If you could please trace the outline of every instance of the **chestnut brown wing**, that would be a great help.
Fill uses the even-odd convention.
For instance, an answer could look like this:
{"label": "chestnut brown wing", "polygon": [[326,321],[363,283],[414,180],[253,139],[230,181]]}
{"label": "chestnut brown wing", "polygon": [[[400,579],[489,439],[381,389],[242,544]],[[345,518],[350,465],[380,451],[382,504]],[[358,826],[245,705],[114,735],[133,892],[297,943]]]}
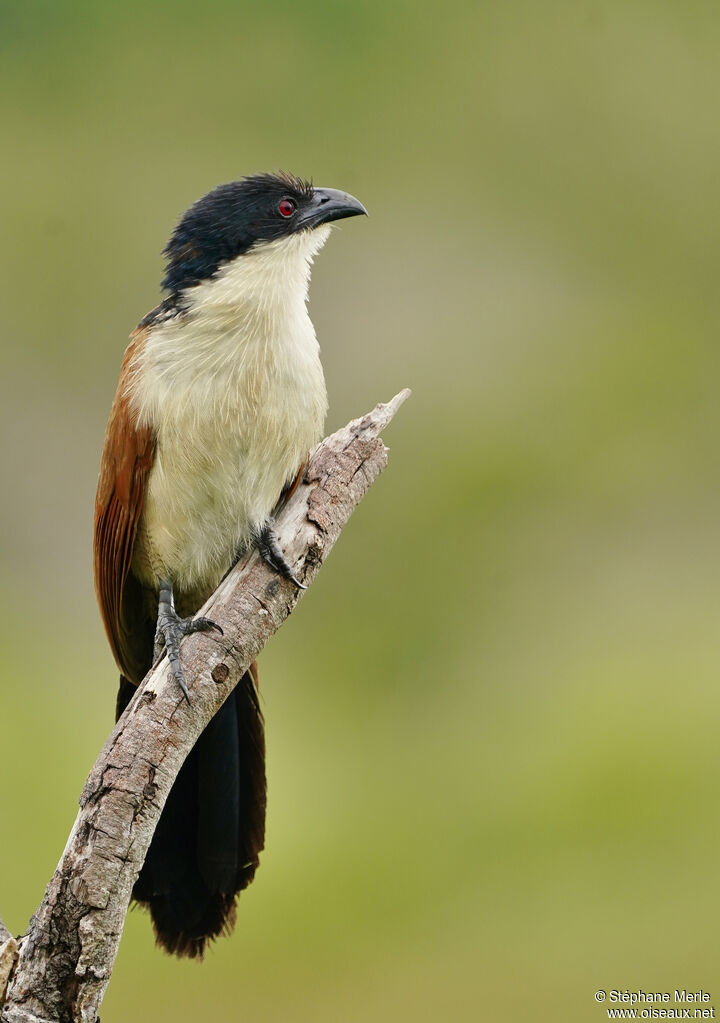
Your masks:
{"label": "chestnut brown wing", "polygon": [[117,390],[107,425],[96,497],[94,539],[94,571],[96,591],[105,628],[117,665],[130,681],[137,684],[148,669],[152,651],[152,631],[149,636],[140,585],[130,572],[134,546],[141,514],[148,474],[154,459],[154,440],[152,428],[148,426],[138,427],[126,394],[131,361],[144,341],[148,331],[138,330],[126,351]]}

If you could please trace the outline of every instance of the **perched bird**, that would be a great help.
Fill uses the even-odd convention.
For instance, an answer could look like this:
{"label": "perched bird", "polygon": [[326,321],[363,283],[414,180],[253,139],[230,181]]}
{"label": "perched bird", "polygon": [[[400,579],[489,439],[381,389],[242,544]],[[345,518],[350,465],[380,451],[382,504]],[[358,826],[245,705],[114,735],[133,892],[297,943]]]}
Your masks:
{"label": "perched bird", "polygon": [[[273,532],[272,513],[282,495],[303,470],[308,451],[320,438],[328,405],[316,334],[306,308],[311,265],[336,220],[367,213],[361,202],[339,190],[316,187],[294,176],[281,173],[256,175],[215,188],[184,213],[164,251],[167,263],[163,286],[170,294],[138,324],[126,351],[104,441],[95,508],[94,561],[96,591],[107,635],[121,674],[116,713],[120,715],[156,657],[166,649],[174,678],[188,697],[179,648],[184,634],[218,627],[195,614],[242,552],[255,545],[273,569],[300,586]],[[254,664],[199,738],[173,785],[133,894],[151,913],[159,945],[178,955],[201,956],[209,939],[233,929],[236,895],[252,881],[263,846],[266,804],[264,730],[257,692],[257,670]]]}

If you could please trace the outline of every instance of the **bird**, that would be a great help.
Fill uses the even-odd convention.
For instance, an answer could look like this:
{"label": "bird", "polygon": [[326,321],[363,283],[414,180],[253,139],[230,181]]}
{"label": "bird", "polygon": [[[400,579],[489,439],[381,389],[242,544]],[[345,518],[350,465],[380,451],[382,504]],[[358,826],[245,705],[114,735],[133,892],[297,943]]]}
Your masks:
{"label": "bird", "polygon": [[[102,620],[120,674],[116,720],[162,651],[167,652],[171,673],[186,700],[191,698],[182,668],[181,641],[186,634],[221,628],[197,612],[238,558],[254,547],[275,572],[302,588],[278,541],[272,514],[302,475],[310,449],[321,439],[328,403],[318,341],[307,307],[311,266],[336,221],[368,213],[360,201],[342,190],[320,187],[284,171],[251,175],[213,188],[182,214],[165,248],[164,299],[140,321],[125,352],[102,448],[94,517],[94,579]],[[259,703],[257,664],[253,664],[198,739],[175,780],[133,890],[133,899],[149,909],[158,946],[175,955],[201,959],[210,941],[234,928],[237,896],[253,880],[264,844],[266,804],[264,720]]]}

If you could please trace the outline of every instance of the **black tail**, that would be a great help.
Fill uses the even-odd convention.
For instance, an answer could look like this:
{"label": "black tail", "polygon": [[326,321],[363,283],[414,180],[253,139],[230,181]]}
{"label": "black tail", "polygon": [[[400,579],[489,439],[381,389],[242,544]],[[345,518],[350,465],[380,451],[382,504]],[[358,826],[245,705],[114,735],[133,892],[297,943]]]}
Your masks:
{"label": "black tail", "polygon": [[[168,797],[141,872],[133,890],[133,898],[149,907],[159,945],[178,956],[202,957],[207,941],[231,931],[235,923],[235,896],[252,882],[264,844],[266,797],[264,725],[257,692],[257,669],[253,665],[198,739],[180,771]],[[119,717],[135,689],[122,677],[117,703]]]}

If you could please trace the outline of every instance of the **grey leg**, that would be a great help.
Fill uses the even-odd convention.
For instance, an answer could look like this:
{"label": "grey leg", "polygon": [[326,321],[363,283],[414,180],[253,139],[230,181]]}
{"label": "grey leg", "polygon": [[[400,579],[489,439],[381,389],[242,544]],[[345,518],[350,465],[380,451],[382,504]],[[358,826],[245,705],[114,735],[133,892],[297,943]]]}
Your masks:
{"label": "grey leg", "polygon": [[296,578],[281,549],[272,525],[269,521],[263,528],[258,537],[258,549],[262,558],[272,569],[285,578],[291,581],[300,589],[308,588]]}
{"label": "grey leg", "polygon": [[154,655],[157,660],[166,649],[173,675],[187,701],[190,702],[188,690],[184,680],[180,659],[180,640],[185,636],[193,633],[215,629],[222,635],[223,631],[218,624],[207,618],[202,617],[181,619],[175,610],[173,588],[169,581],[160,578],[157,624],[155,636]]}

